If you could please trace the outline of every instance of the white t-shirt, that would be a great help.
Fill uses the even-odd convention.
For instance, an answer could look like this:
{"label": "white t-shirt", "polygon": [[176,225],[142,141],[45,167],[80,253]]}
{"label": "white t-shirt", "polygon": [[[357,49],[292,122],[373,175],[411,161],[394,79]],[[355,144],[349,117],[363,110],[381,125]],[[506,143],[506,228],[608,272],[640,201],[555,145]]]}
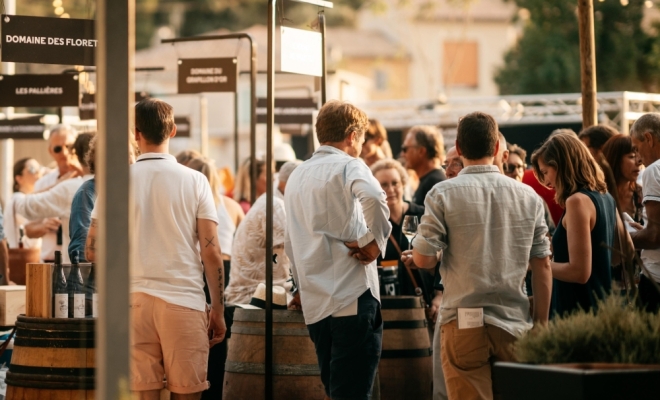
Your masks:
{"label": "white t-shirt", "polygon": [[[653,201],[660,202],[660,161],[659,159],[644,169],[642,190],[643,194],[643,201],[644,205],[648,201]],[[644,249],[641,253],[641,258],[644,264],[650,272],[651,278],[660,283],[660,249],[654,249],[650,250]],[[643,220],[647,220],[646,214]]]}
{"label": "white t-shirt", "polygon": [[[42,237],[41,250],[41,260],[54,260],[54,251],[62,249],[62,246],[57,245],[57,237],[56,233],[47,233]],[[39,192],[51,187],[56,184],[60,175],[58,167],[44,175],[35,183],[34,190],[35,192]]]}
{"label": "white t-shirt", "polygon": [[[175,157],[168,154],[158,153],[147,153],[139,156],[136,163],[130,166],[131,204],[133,208],[134,234],[130,248],[131,266],[131,292],[142,292],[161,299],[169,303],[201,311],[205,310],[205,301],[202,264],[198,248],[197,219],[205,219],[218,222],[217,213],[209,183],[204,175],[177,163]],[[98,219],[99,208],[95,206],[91,218]]]}

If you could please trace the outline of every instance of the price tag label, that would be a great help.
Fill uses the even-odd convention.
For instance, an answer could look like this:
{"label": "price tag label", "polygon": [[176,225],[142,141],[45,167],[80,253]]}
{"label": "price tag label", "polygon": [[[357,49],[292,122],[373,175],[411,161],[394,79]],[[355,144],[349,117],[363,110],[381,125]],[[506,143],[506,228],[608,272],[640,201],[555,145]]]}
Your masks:
{"label": "price tag label", "polygon": [[458,308],[458,329],[464,329],[482,327],[484,324],[483,312],[483,308]]}

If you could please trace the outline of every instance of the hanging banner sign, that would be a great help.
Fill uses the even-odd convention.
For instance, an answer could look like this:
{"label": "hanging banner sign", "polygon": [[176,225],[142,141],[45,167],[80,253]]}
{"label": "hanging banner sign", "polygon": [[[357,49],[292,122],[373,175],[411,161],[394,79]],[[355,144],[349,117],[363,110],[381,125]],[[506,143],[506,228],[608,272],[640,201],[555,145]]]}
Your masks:
{"label": "hanging banner sign", "polygon": [[[96,112],[97,106],[95,100],[95,94],[84,93],[81,95],[81,99],[79,107],[79,116],[80,120],[92,120],[96,119]],[[144,99],[151,97],[150,94],[144,91],[139,92],[134,92],[134,99],[136,103]]]}
{"label": "hanging banner sign", "polygon": [[201,58],[199,59],[182,59],[178,60],[178,94],[192,94],[208,92],[236,92],[238,76],[237,58]]}
{"label": "hanging banner sign", "polygon": [[46,128],[45,124],[42,121],[43,115],[29,117],[25,118],[10,119],[0,120],[0,139],[43,139]]}
{"label": "hanging banner sign", "polygon": [[322,75],[322,33],[285,27],[281,27],[281,71],[321,77]]}
{"label": "hanging banner sign", "polygon": [[0,107],[52,107],[75,106],[79,106],[79,84],[77,75],[63,74],[44,75],[30,74],[21,74],[19,75],[0,75]]}
{"label": "hanging banner sign", "polygon": [[[274,123],[279,124],[313,124],[313,114],[317,111],[317,101],[313,98],[274,98]],[[263,98],[259,98],[257,102],[257,123],[267,123],[267,99]]]}
{"label": "hanging banner sign", "polygon": [[88,93],[83,93],[81,97],[79,108],[79,116],[80,120],[92,120],[96,119],[96,110],[95,95]]}
{"label": "hanging banner sign", "polygon": [[189,116],[174,116],[174,120],[176,127],[176,138],[189,138],[191,135],[191,124]]}
{"label": "hanging banner sign", "polygon": [[41,63],[46,64],[81,65],[91,66],[95,64],[95,50],[98,45],[95,35],[95,20],[8,15],[2,14],[1,19],[1,53],[3,62]]}

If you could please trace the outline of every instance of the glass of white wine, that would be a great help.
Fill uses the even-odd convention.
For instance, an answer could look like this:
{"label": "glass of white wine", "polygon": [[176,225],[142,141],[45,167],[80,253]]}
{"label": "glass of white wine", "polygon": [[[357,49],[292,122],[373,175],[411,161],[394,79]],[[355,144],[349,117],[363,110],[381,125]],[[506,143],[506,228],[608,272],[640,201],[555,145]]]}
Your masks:
{"label": "glass of white wine", "polygon": [[402,227],[402,231],[408,240],[409,246],[408,250],[412,249],[411,248],[411,243],[413,238],[417,232],[418,226],[418,216],[404,216]]}

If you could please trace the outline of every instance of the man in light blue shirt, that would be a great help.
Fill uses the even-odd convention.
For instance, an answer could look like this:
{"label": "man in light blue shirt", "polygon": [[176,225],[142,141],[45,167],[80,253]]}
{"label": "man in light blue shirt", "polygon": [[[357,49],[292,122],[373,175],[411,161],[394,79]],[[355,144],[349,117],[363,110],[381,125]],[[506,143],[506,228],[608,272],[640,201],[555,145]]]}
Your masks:
{"label": "man in light blue shirt", "polygon": [[324,105],[317,117],[316,128],[319,141],[322,145],[309,160],[298,166],[289,178],[285,194],[287,229],[285,240],[285,250],[290,260],[293,276],[298,288],[304,316],[311,338],[315,345],[321,376],[328,398],[365,400],[369,398],[381,352],[382,326],[376,259],[385,250],[391,229],[385,194],[367,166],[359,158],[368,122],[366,114],[348,103],[332,101]]}
{"label": "man in light blue shirt", "polygon": [[[425,203],[426,210],[413,243],[412,257],[416,265],[423,268],[432,268],[435,264],[438,251],[443,251],[443,262],[441,268],[445,289],[440,312],[442,363],[449,399],[492,399],[491,361],[514,361],[511,344],[533,326],[524,281],[529,262],[533,275],[534,306],[533,318],[536,323],[545,323],[548,319],[552,278],[549,261],[550,249],[544,217],[543,202],[530,187],[502,175],[497,166],[492,165],[499,146],[497,123],[490,115],[476,112],[463,117],[459,122],[456,143],[457,150],[463,158],[465,167],[456,178],[439,183],[428,193]],[[403,256],[405,261],[410,255],[407,251]]]}

